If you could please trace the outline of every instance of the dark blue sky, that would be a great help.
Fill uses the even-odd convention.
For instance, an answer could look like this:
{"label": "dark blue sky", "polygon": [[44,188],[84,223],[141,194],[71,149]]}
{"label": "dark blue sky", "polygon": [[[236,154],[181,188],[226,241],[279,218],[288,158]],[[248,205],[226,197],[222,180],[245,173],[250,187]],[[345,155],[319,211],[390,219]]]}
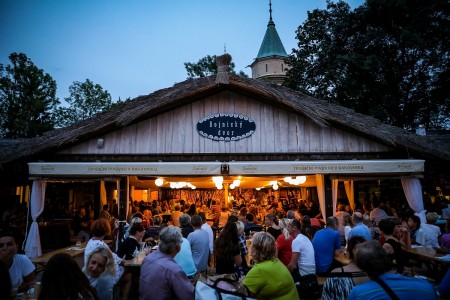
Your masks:
{"label": "dark blue sky", "polygon": [[[269,0],[78,0],[0,0],[0,63],[9,64],[8,55],[13,52],[24,52],[35,65],[51,75],[58,85],[57,95],[62,100],[69,95],[68,87],[75,81],[83,82],[88,78],[110,92],[113,100],[137,97],[185,80],[187,76],[183,62],[195,62],[206,55],[223,54],[225,43],[227,52],[231,54],[238,70],[242,70],[250,75],[249,65],[257,55],[269,18]],[[288,55],[297,44],[294,31],[306,19],[307,11],[326,6],[326,0],[272,0],[273,18]],[[352,7],[360,5],[363,0],[347,0]]]}

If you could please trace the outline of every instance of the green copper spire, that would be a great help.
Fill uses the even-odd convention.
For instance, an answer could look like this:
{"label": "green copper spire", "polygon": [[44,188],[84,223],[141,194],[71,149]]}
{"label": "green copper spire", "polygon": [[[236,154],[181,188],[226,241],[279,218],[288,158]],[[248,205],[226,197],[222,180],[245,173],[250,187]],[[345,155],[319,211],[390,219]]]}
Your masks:
{"label": "green copper spire", "polygon": [[262,43],[258,53],[257,58],[261,58],[273,56],[279,56],[286,57],[287,54],[275,27],[275,24],[272,19],[272,6],[270,0],[269,4],[270,10],[269,8],[270,16],[269,23],[268,23],[266,32]]}

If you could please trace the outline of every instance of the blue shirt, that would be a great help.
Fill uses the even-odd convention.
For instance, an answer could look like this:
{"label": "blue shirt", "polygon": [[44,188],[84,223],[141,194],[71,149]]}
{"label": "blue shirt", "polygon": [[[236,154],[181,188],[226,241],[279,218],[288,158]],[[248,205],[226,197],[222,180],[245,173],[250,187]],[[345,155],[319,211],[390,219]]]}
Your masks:
{"label": "blue shirt", "polygon": [[191,276],[195,275],[197,271],[192,255],[191,247],[189,241],[185,238],[183,238],[180,251],[174,258],[175,262],[182,268],[186,275],[190,277]]}
{"label": "blue shirt", "polygon": [[358,236],[362,237],[368,241],[368,240],[372,240],[372,237],[369,229],[363,222],[356,224],[355,227],[353,227],[349,233],[348,238],[349,239],[354,236]]}
{"label": "blue shirt", "polygon": [[[433,300],[438,298],[431,284],[425,280],[408,277],[396,274],[382,274],[380,277],[393,291],[401,300],[418,299],[422,299]],[[353,288],[349,296],[348,300],[366,300],[387,299],[391,299],[387,293],[379,284],[374,281],[369,281]]]}
{"label": "blue shirt", "polygon": [[187,239],[189,242],[191,247],[193,259],[198,272],[203,272],[207,270],[207,266],[209,257],[209,237],[207,232],[200,228],[196,229],[188,235]]}
{"label": "blue shirt", "polygon": [[338,231],[330,228],[324,228],[315,233],[312,244],[314,248],[315,255],[316,273],[323,273],[328,272],[332,264],[334,257],[335,250],[340,250],[341,246],[340,236]]}

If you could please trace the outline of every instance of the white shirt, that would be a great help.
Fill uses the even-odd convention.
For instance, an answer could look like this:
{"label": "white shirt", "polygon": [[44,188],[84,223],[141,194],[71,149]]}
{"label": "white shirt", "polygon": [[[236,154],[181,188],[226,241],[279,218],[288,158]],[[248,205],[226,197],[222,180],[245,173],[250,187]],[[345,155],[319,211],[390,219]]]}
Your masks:
{"label": "white shirt", "polygon": [[376,223],[377,224],[382,220],[388,218],[388,216],[386,212],[383,209],[379,208],[374,208],[370,213],[370,220]]}
{"label": "white shirt", "polygon": [[212,229],[210,225],[206,223],[205,223],[200,227],[208,233],[209,241],[209,246],[210,254],[214,253],[213,252],[214,235]]}
{"label": "white shirt", "polygon": [[315,265],[315,255],[313,246],[310,240],[306,236],[302,234],[298,234],[296,238],[292,242],[292,252],[300,253],[298,260],[298,267],[300,275],[302,276],[310,274],[315,274],[316,270]]}
{"label": "white shirt", "polygon": [[423,245],[428,248],[439,247],[439,244],[438,239],[441,233],[439,227],[435,225],[431,224],[421,224],[421,227],[425,233],[425,237],[424,244],[420,243]]}
{"label": "white shirt", "polygon": [[12,287],[19,287],[24,281],[24,277],[28,276],[29,275],[33,272],[34,272],[35,268],[33,264],[29,258],[25,255],[19,254],[15,254],[13,259],[13,263],[9,269],[9,273],[11,280]]}

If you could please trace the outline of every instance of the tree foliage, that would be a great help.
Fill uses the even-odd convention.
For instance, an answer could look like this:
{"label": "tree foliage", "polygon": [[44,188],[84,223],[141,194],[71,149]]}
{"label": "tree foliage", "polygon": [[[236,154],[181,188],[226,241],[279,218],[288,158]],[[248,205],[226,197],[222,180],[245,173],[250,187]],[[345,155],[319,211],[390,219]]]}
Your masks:
{"label": "tree foliage", "polygon": [[[197,63],[184,63],[188,76],[188,78],[200,78],[209,76],[217,73],[217,69],[216,60],[217,56],[215,55],[212,56],[208,55],[199,60]],[[237,74],[235,70],[234,71],[235,65],[232,61],[229,67],[230,69],[230,73],[236,74],[243,77],[248,77],[243,71],[239,71]]]}
{"label": "tree foliage", "polygon": [[387,123],[408,129],[423,126],[428,129],[450,127],[449,74],[449,38],[450,34],[449,2],[445,0],[367,0],[363,5],[352,11],[344,1],[334,3],[328,0],[327,9],[308,12],[308,19],[297,29],[298,49],[294,49],[288,60],[292,68],[288,71],[286,85],[316,97],[352,108],[358,112],[374,116]]}
{"label": "tree foliage", "polygon": [[52,113],[60,101],[56,98],[56,83],[49,74],[45,73],[42,69],[38,69],[28,57],[22,53],[11,53],[9,57],[11,64],[7,65],[0,64],[0,136],[6,138],[26,138],[38,136],[53,128],[54,123]]}
{"label": "tree foliage", "polygon": [[98,84],[95,84],[87,78],[85,82],[79,82],[75,81],[69,88],[70,96],[64,99],[69,105],[69,107],[58,107],[55,113],[56,117],[56,127],[65,127],[75,122],[89,118],[98,113],[110,109],[113,105],[111,99],[111,95]]}

